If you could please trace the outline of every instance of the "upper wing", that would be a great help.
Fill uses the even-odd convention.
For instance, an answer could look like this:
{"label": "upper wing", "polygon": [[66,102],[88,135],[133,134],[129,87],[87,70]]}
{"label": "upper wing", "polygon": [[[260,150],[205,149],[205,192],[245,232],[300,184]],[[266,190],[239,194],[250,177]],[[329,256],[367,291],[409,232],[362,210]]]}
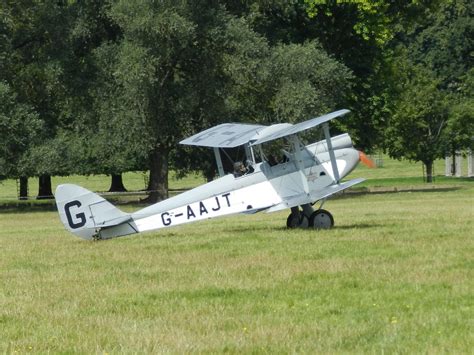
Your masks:
{"label": "upper wing", "polygon": [[229,123],[224,123],[201,132],[194,135],[181,141],[180,144],[209,147],[218,148],[231,148],[239,146],[246,143],[258,132],[267,127],[260,125]]}
{"label": "upper wing", "polygon": [[280,129],[269,134],[265,134],[252,143],[252,145],[262,144],[262,143],[266,142],[294,134],[308,129],[319,125],[333,119],[344,115],[350,112],[350,111],[346,109],[341,110],[337,111],[303,122],[294,125],[288,126],[284,126]]}
{"label": "upper wing", "polygon": [[351,111],[343,109],[310,120],[293,125],[288,123],[268,126],[248,124],[232,123],[225,123],[205,130],[181,141],[180,144],[218,148],[233,148],[244,144],[250,142],[255,145],[297,133],[319,125],[330,120],[345,115]]}

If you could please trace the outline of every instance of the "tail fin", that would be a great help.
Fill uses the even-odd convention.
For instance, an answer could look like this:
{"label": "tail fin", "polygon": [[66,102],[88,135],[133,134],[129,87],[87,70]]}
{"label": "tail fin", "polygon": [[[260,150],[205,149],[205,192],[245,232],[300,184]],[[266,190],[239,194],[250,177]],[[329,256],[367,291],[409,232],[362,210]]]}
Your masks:
{"label": "tail fin", "polygon": [[99,231],[103,228],[117,225],[130,220],[130,215],[121,211],[103,198],[96,194],[86,189],[76,185],[70,184],[60,185],[56,188],[55,197],[60,219],[68,231],[84,239],[93,239],[99,235]]}

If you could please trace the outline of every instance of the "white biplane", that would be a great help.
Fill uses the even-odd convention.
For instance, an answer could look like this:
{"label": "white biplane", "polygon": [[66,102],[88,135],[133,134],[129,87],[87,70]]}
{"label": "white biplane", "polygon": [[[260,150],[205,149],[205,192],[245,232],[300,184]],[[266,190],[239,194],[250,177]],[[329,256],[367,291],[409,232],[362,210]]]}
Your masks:
{"label": "white biplane", "polygon": [[[334,224],[333,215],[321,208],[325,200],[332,195],[364,181],[360,178],[341,182],[357,165],[364,155],[354,148],[348,133],[330,138],[328,121],[347,114],[350,110],[340,110],[335,112],[297,124],[282,123],[268,126],[232,123],[224,123],[194,135],[180,142],[182,144],[213,148],[220,177],[208,183],[132,213],[124,213],[100,196],[77,185],[65,184],[57,186],[55,197],[61,221],[70,232],[84,239],[106,239],[188,223],[211,218],[240,213],[273,212],[291,208],[287,221],[287,227],[331,228]],[[235,171],[226,173],[221,152],[242,146],[245,153],[245,163],[233,162]],[[305,146],[300,137],[302,132],[321,125],[325,139]],[[282,158],[278,159],[266,149],[276,141],[284,142],[284,148],[277,149]],[[317,203],[321,204],[317,209],[312,206]]]}

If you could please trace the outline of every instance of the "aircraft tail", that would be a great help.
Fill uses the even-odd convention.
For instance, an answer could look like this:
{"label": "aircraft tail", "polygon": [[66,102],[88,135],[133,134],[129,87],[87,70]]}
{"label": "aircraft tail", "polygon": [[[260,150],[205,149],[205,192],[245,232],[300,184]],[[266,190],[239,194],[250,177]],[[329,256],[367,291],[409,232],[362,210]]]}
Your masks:
{"label": "aircraft tail", "polygon": [[101,235],[100,231],[101,229],[122,224],[131,220],[130,215],[121,211],[110,203],[100,196],[86,189],[76,185],[70,184],[63,184],[56,187],[55,198],[60,218],[67,230],[79,237],[85,239],[93,239]]}

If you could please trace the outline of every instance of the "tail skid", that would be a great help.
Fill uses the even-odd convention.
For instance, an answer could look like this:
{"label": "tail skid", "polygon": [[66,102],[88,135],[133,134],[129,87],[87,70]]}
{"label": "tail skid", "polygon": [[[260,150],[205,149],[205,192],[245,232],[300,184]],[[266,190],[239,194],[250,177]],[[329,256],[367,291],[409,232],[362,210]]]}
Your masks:
{"label": "tail skid", "polygon": [[[101,229],[105,229],[123,224],[131,220],[131,216],[123,212],[117,208],[100,196],[86,189],[76,185],[70,184],[64,184],[58,186],[55,193],[56,202],[61,221],[70,232],[81,238],[90,240],[98,237],[102,237]],[[136,232],[132,230],[129,234]]]}

